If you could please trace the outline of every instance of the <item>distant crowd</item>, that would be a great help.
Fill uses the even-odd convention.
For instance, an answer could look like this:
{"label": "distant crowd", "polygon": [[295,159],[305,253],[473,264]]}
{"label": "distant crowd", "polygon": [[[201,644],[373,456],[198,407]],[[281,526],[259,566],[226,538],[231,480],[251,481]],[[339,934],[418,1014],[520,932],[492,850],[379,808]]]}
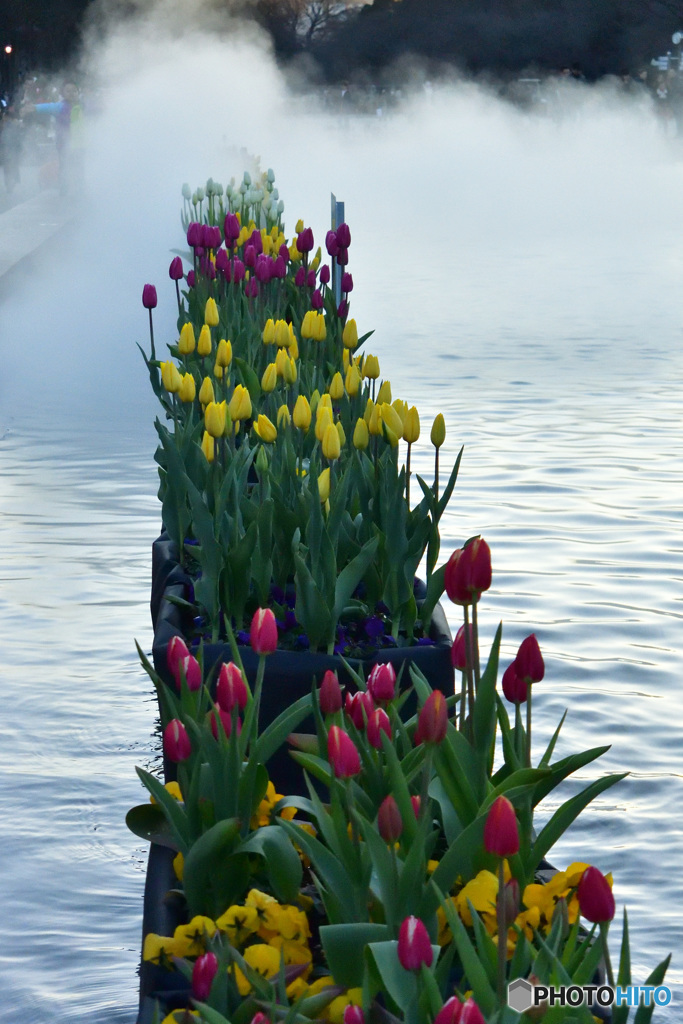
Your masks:
{"label": "distant crowd", "polygon": [[[12,95],[0,94],[0,156],[6,193],[11,194],[21,182],[22,168],[33,168],[40,188],[55,188],[65,195],[77,191],[83,182],[85,143],[88,117],[95,107],[92,96],[84,97],[78,83],[66,79],[58,86],[43,76],[31,75],[24,80]],[[651,96],[664,130],[670,135],[683,138],[683,72],[681,68],[654,62],[635,73],[625,71],[613,79],[614,86],[625,94]],[[322,91],[322,106],[333,114],[381,117],[398,107],[408,94],[414,95],[416,88],[430,98],[436,85],[427,79],[419,85],[404,86],[349,82],[327,86]],[[575,65],[546,76],[523,76],[497,86],[498,94],[513,104],[549,115],[561,114],[566,105],[567,92],[564,84],[585,82],[581,68]]]}

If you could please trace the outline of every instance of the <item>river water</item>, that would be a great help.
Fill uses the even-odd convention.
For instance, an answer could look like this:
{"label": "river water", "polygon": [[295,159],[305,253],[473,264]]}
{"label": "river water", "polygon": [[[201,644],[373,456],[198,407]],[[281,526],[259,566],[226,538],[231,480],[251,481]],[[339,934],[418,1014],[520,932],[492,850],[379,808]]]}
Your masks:
{"label": "river water", "polygon": [[[642,112],[628,122],[603,110],[575,116],[568,127],[530,123],[490,105],[460,122],[459,163],[437,117],[432,130],[412,120],[416,147],[434,156],[429,183],[401,163],[405,124],[358,124],[355,154],[371,175],[335,161],[349,132],[341,127],[307,192],[286,158],[281,185],[291,220],[304,214],[322,237],[330,186],[345,200],[352,233],[353,309],[362,330],[378,328],[368,345],[391,377],[394,393],[419,406],[425,436],[437,410],[446,416],[445,464],[465,444],[461,474],[443,529],[443,554],[480,531],[493,549],[494,583],[479,607],[484,648],[502,618],[504,666],[527,633],[536,631],[546,660],[546,679],[535,689],[535,742],[547,741],[565,708],[570,709],[557,754],[610,743],[611,751],[562,789],[563,799],[602,772],[631,771],[628,779],[594,802],[551,853],[558,868],[580,858],[614,873],[618,920],[628,906],[635,984],[671,950],[675,955],[669,977],[678,1000],[683,993],[681,902],[681,808],[683,564],[681,468],[681,177],[683,154]],[[130,1024],[134,1021],[146,848],[125,828],[125,811],[145,797],[133,768],[157,764],[156,701],[136,658],[134,639],[150,650],[149,598],[151,546],[159,528],[151,402],[134,341],[144,342],[146,325],[138,294],[145,279],[159,285],[158,337],[169,339],[174,297],[165,275],[169,249],[181,240],[171,219],[165,234],[146,238],[133,226],[133,251],[146,257],[127,261],[97,238],[102,267],[90,274],[84,227],[78,225],[3,285],[0,318],[7,360],[0,428],[3,666],[0,894],[6,936],[0,954],[0,1022]],[[417,445],[416,469],[429,476],[432,456],[427,442]],[[675,1005],[654,1014],[663,1023],[678,1020]],[[540,812],[540,822],[560,802],[554,796]],[[67,271],[56,267],[65,251],[72,253]],[[176,206],[175,180],[165,204]],[[458,609],[447,608],[454,629]]]}

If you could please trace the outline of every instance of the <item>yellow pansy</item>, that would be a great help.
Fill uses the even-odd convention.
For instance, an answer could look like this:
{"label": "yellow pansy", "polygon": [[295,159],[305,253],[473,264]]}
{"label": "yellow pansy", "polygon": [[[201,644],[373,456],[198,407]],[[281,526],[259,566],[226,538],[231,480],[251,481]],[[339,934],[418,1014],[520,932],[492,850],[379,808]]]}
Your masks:
{"label": "yellow pansy", "polygon": [[[166,783],[164,787],[172,797],[180,802],[183,800],[182,794],[179,785],[177,781],[173,781]],[[151,804],[156,804],[157,802],[156,798],[151,794],[150,799]]]}
{"label": "yellow pansy", "polygon": [[144,940],[142,957],[143,961],[170,966],[172,956],[178,955],[176,942],[174,938],[163,936],[153,933],[148,933]]}
{"label": "yellow pansy", "polygon": [[173,867],[176,878],[180,881],[184,880],[183,879],[184,867],[184,857],[181,851],[176,856],[173,860]]}
{"label": "yellow pansy", "polygon": [[469,926],[473,924],[468,902],[471,903],[475,910],[479,912],[488,912],[495,911],[498,889],[498,878],[490,871],[482,870],[469,882],[464,887],[455,897],[455,903],[458,911],[464,923]]}
{"label": "yellow pansy", "polygon": [[197,915],[188,924],[179,926],[175,929],[174,936],[178,951],[177,956],[198,956],[206,951],[208,939],[214,935],[217,929],[214,921],[207,916]]}
{"label": "yellow pansy", "polygon": [[[248,966],[266,979],[270,979],[279,973],[281,960],[281,952],[267,944],[256,944],[248,947],[244,952],[244,959]],[[235,979],[240,995],[247,995],[251,990],[251,984],[239,967],[235,967]]]}
{"label": "yellow pansy", "polygon": [[239,947],[251,935],[256,933],[259,928],[259,918],[257,910],[251,906],[232,905],[221,916],[216,919],[216,924],[219,930],[227,935],[232,945]]}
{"label": "yellow pansy", "polygon": [[343,994],[334,999],[329,1005],[323,1013],[324,1017],[332,1024],[343,1024],[343,1017],[345,1008],[350,1005],[362,1006],[362,988],[358,987],[349,989]]}

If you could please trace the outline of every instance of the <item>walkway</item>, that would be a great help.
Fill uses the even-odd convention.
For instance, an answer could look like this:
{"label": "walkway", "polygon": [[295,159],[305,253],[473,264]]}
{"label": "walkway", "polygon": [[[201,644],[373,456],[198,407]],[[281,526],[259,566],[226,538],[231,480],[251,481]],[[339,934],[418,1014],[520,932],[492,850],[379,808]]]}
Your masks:
{"label": "walkway", "polygon": [[23,259],[38,249],[61,228],[68,222],[71,216],[72,208],[68,200],[63,199],[54,189],[38,191],[29,198],[0,212],[0,278]]}

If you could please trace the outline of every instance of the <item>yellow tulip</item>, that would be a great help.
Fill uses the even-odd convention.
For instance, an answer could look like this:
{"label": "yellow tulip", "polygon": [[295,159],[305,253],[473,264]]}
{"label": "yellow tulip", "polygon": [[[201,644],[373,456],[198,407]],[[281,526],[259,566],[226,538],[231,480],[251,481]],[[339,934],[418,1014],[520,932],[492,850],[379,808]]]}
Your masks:
{"label": "yellow tulip", "polygon": [[399,399],[395,399],[391,404],[396,411],[400,417],[404,428],[408,409],[407,403]]}
{"label": "yellow tulip", "polygon": [[312,416],[311,408],[307,398],[303,395],[299,395],[294,407],[292,419],[295,427],[305,432],[309,430]]}
{"label": "yellow tulip", "polygon": [[206,302],[204,318],[205,324],[211,327],[217,326],[219,322],[219,315],[216,303],[214,297],[209,297]]}
{"label": "yellow tulip", "polygon": [[221,437],[225,432],[226,420],[225,418],[226,406],[225,402],[218,403],[212,402],[207,405],[204,413],[205,421],[205,430],[213,437]]}
{"label": "yellow tulip", "polygon": [[189,355],[195,350],[196,344],[193,325],[187,321],[181,329],[178,345],[178,349],[181,355]]}
{"label": "yellow tulip", "polygon": [[332,461],[338,459],[341,451],[339,435],[333,422],[327,424],[322,440],[322,450],[325,457]]}
{"label": "yellow tulip", "polygon": [[284,368],[288,358],[286,350],[284,348],[280,348],[277,352],[275,362],[277,375],[280,377],[284,377]]}
{"label": "yellow tulip", "polygon": [[317,271],[321,261],[321,249],[320,245],[317,249],[316,253],[312,260],[310,264],[310,268],[315,271]]}
{"label": "yellow tulip", "polygon": [[325,393],[321,396],[319,396],[318,407],[319,409],[326,408],[332,411],[332,401],[331,397],[329,393]]}
{"label": "yellow tulip", "polygon": [[331,410],[324,406],[317,409],[316,416],[315,435],[318,441],[322,442],[326,429],[328,425],[334,425],[333,416]]}
{"label": "yellow tulip", "polygon": [[212,344],[210,327],[206,324],[204,324],[201,329],[197,345],[197,352],[202,357],[210,356],[212,349]]}
{"label": "yellow tulip", "polygon": [[313,326],[315,314],[314,310],[308,310],[304,315],[301,327],[301,337],[305,339],[309,339],[313,337]]}
{"label": "yellow tulip", "polygon": [[262,441],[266,443],[270,443],[274,442],[277,436],[277,429],[270,419],[264,414],[259,414],[257,421],[254,425],[254,430]]}
{"label": "yellow tulip", "polygon": [[350,349],[354,349],[358,343],[358,333],[355,319],[348,319],[342,334],[342,339],[344,347]]}
{"label": "yellow tulip", "polygon": [[383,403],[380,407],[382,421],[391,432],[398,438],[402,437],[403,429],[403,424],[400,415],[392,406],[387,403]]}
{"label": "yellow tulip", "polygon": [[302,257],[302,253],[298,249],[296,244],[296,240],[294,240],[289,247],[289,255],[292,262],[297,262],[301,261]]}
{"label": "yellow tulip", "polygon": [[339,438],[340,446],[343,447],[346,442],[346,436],[342,424],[340,420],[338,420],[335,425]]}
{"label": "yellow tulip", "polygon": [[374,408],[375,403],[373,402],[371,398],[368,398],[365,409],[364,414],[364,419],[367,425],[369,424]]}
{"label": "yellow tulip", "polygon": [[284,363],[283,370],[283,374],[284,380],[287,385],[292,385],[297,379],[297,369],[295,360],[289,356]]}
{"label": "yellow tulip", "polygon": [[346,373],[348,371],[350,364],[349,349],[344,348],[342,355],[343,365],[343,369]]}
{"label": "yellow tulip", "polygon": [[353,364],[348,367],[346,373],[345,384],[348,395],[352,397],[358,393],[361,383],[361,377],[358,368]]}
{"label": "yellow tulip", "polygon": [[326,323],[324,315],[325,314],[319,313],[315,315],[314,326],[314,340],[319,341],[324,341],[326,338]]}
{"label": "yellow tulip", "polygon": [[162,361],[160,365],[162,377],[162,382],[165,389],[170,393],[176,393],[180,390],[181,384],[181,376],[175,364],[171,361],[166,362]]}
{"label": "yellow tulip", "polygon": [[232,346],[230,340],[222,339],[219,341],[216,358],[216,364],[222,367],[228,367],[232,361]]}
{"label": "yellow tulip", "polygon": [[245,386],[237,384],[235,388],[228,407],[228,410],[232,420],[245,420],[251,417],[252,411],[252,406],[249,392]]}
{"label": "yellow tulip", "polygon": [[304,223],[303,219],[300,218],[296,223],[295,228],[296,233],[299,234],[300,232],[304,230]]}
{"label": "yellow tulip", "polygon": [[275,322],[274,335],[275,344],[279,347],[288,348],[291,343],[291,338],[289,330],[289,326],[285,320],[281,319]]}
{"label": "yellow tulip", "polygon": [[215,401],[215,397],[213,385],[211,380],[207,375],[203,381],[199,393],[199,401],[205,406]]}
{"label": "yellow tulip", "polygon": [[284,404],[278,408],[277,415],[277,424],[278,428],[288,426],[291,420],[291,417],[288,405]]}
{"label": "yellow tulip", "polygon": [[374,436],[382,436],[382,422],[381,407],[376,404],[373,408],[368,425],[369,433]]}
{"label": "yellow tulip", "polygon": [[380,370],[378,357],[370,354],[368,354],[363,361],[363,377],[369,379],[375,379],[379,378]]}
{"label": "yellow tulip", "polygon": [[369,433],[367,425],[363,418],[358,418],[353,435],[353,444],[356,449],[362,450],[366,449],[369,443]]}
{"label": "yellow tulip", "polygon": [[299,352],[298,343],[297,339],[293,332],[290,332],[291,339],[288,351],[290,355],[293,359],[298,359],[300,354]]}
{"label": "yellow tulip", "polygon": [[275,334],[275,325],[273,319],[269,318],[266,322],[262,335],[263,344],[271,344],[274,342]]}
{"label": "yellow tulip", "polygon": [[277,382],[277,368],[275,362],[268,364],[262,376],[261,383],[261,387],[264,392],[269,393],[274,390]]}
{"label": "yellow tulip", "polygon": [[183,375],[181,382],[181,386],[178,392],[178,396],[182,402],[187,403],[191,402],[194,400],[196,393],[196,386],[194,378],[189,372]]}
{"label": "yellow tulip", "polygon": [[204,455],[209,463],[214,462],[215,450],[215,445],[214,438],[206,431],[205,431],[202,439],[201,448]]}
{"label": "yellow tulip", "polygon": [[341,373],[337,372],[334,376],[329,387],[329,396],[335,401],[340,400],[344,394],[344,383],[342,379]]}
{"label": "yellow tulip", "polygon": [[224,371],[223,367],[216,363],[215,362],[213,371],[214,375],[218,380],[222,380],[224,375]]}
{"label": "yellow tulip", "polygon": [[310,400],[310,407],[312,412],[315,413],[320,399],[319,391],[316,388],[311,395]]}
{"label": "yellow tulip", "polygon": [[408,411],[405,418],[403,435],[403,439],[409,443],[414,443],[419,439],[420,433],[420,424],[418,411],[416,407],[412,406]]}
{"label": "yellow tulip", "polygon": [[385,403],[391,404],[392,399],[390,382],[386,380],[382,382],[376,397],[376,401],[379,405]]}
{"label": "yellow tulip", "polygon": [[325,503],[329,499],[330,491],[330,468],[328,467],[321,472],[318,478],[318,483],[319,495],[321,503]]}
{"label": "yellow tulip", "polygon": [[438,450],[444,443],[446,434],[445,423],[443,415],[440,412],[435,418],[432,426],[430,438],[431,438],[431,442]]}

